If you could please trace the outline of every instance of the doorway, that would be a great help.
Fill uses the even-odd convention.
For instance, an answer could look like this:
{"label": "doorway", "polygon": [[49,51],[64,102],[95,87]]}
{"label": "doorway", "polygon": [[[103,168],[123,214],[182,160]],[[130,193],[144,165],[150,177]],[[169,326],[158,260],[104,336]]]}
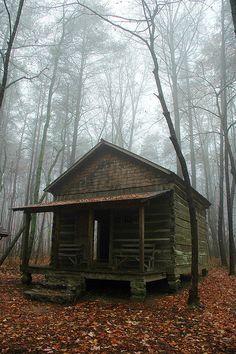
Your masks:
{"label": "doorway", "polygon": [[110,236],[110,211],[108,210],[103,210],[101,211],[96,211],[94,215],[94,232],[93,253],[93,260],[96,261],[103,263],[108,263],[109,261]]}

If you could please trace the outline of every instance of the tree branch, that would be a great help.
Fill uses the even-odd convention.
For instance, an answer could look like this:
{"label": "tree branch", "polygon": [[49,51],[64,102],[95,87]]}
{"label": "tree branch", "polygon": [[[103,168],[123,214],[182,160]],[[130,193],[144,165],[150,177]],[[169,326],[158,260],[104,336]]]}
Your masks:
{"label": "tree branch", "polygon": [[228,133],[232,126],[233,127],[235,124],[236,126],[236,121],[232,122],[234,123],[231,123],[227,129],[227,133]]}
{"label": "tree branch", "polygon": [[12,34],[12,32],[11,17],[10,12],[6,3],[6,0],[2,0],[4,1],[4,5],[7,12],[8,18],[9,26],[10,38]]}
{"label": "tree branch", "polygon": [[[84,8],[88,10],[92,13],[111,25],[136,37],[146,44],[148,46],[149,46],[148,42],[141,36],[135,32],[124,27],[110,20],[104,15],[102,15],[88,6],[83,4],[79,1],[77,1],[78,5],[79,5]],[[115,16],[109,15],[113,17]]]}
{"label": "tree branch", "polygon": [[48,70],[47,66],[46,68],[45,68],[38,73],[38,74],[31,77],[23,76],[9,83],[6,87],[6,89],[7,89],[13,85],[14,84],[22,80],[28,80],[30,81],[38,77],[46,70]]}

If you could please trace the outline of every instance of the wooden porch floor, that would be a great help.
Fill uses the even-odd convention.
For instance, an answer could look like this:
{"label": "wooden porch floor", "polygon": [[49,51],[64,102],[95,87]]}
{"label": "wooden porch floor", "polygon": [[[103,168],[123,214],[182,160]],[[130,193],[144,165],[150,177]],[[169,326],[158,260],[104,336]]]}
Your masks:
{"label": "wooden porch floor", "polygon": [[137,279],[142,279],[148,282],[159,280],[166,278],[166,274],[162,272],[155,271],[142,273],[138,270],[118,270],[103,264],[99,264],[88,269],[78,269],[71,267],[56,268],[49,265],[30,265],[26,267],[21,266],[21,270],[23,273],[38,274],[46,275],[69,278],[72,277],[72,278],[83,277],[89,279],[112,280],[116,280],[131,281]]}

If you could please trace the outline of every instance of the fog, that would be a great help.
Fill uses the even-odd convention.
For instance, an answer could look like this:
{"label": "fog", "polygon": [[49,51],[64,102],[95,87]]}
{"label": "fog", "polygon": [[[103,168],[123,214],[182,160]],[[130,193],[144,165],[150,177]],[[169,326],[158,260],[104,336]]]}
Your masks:
{"label": "fog", "polygon": [[[105,18],[98,16],[74,1],[29,0],[24,3],[16,36],[12,47],[0,116],[0,223],[11,235],[0,247],[2,253],[19,229],[22,221],[22,213],[12,213],[11,207],[50,200],[50,196],[43,191],[46,186],[66,170],[80,157],[99,142],[101,138],[140,155],[181,175],[181,169],[177,161],[175,151],[169,138],[170,134],[159,99],[153,73],[154,64],[146,43],[150,37],[151,26],[148,20],[156,7],[155,20],[154,50],[158,60],[159,74],[165,99],[175,130],[177,138],[187,163],[192,185],[212,203],[208,216],[209,248],[211,254],[219,256],[219,237],[224,248],[228,250],[228,212],[235,216],[234,200],[235,196],[235,113],[236,109],[235,90],[236,45],[229,1],[189,1],[147,1],[151,13],[144,13],[139,0],[121,1],[85,1],[86,5]],[[1,50],[0,73],[3,86],[7,49],[14,27],[19,1],[10,0],[5,3],[0,0],[0,42]],[[39,219],[38,233],[42,226],[47,230],[47,220]],[[227,197],[231,200],[231,211],[227,209]]]}

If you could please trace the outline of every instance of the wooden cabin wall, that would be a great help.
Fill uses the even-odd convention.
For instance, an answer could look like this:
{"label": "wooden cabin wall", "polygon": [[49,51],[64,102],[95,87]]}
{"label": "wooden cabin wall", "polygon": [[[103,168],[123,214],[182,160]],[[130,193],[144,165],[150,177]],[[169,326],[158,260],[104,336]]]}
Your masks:
{"label": "wooden cabin wall", "polygon": [[[176,188],[175,197],[175,239],[175,258],[176,270],[178,274],[186,274],[191,272],[191,233],[189,212],[188,208],[188,204],[186,200],[185,195],[180,189]],[[206,216],[206,212],[203,206],[196,200],[197,210],[198,229],[199,245],[199,270],[208,268],[208,261],[207,238],[207,231]]]}
{"label": "wooden cabin wall", "polygon": [[199,263],[201,267],[201,269],[208,269],[208,253],[207,234],[207,224],[206,211],[207,210],[198,208],[197,211],[198,228],[199,242]]}
{"label": "wooden cabin wall", "polygon": [[176,270],[178,274],[186,274],[191,272],[191,234],[189,214],[188,205],[186,200],[182,197],[179,194],[175,193],[175,258]]}
{"label": "wooden cabin wall", "polygon": [[[138,208],[134,209],[121,209],[113,211],[112,218],[112,236],[111,240],[112,244],[111,250],[112,256],[112,262],[116,265],[121,268],[134,268],[139,269],[139,263],[138,261],[139,257],[139,219]],[[123,258],[119,256],[123,254]],[[125,259],[125,255],[127,255],[127,259]]]}
{"label": "wooden cabin wall", "polygon": [[[66,244],[73,246],[73,245],[78,246],[84,245],[84,259],[87,259],[88,247],[88,212],[80,210],[73,210],[65,212],[60,214],[59,225],[60,223],[59,238],[59,252],[61,247]],[[67,258],[63,257],[59,258],[59,262],[60,266],[71,266],[70,262]]]}
{"label": "wooden cabin wall", "polygon": [[61,213],[60,218],[60,225],[59,240],[59,244],[62,243],[68,243],[72,244],[75,243],[76,234],[77,228],[76,216],[74,214],[68,213]]}
{"label": "wooden cabin wall", "polygon": [[145,243],[152,243],[156,250],[157,250],[155,258],[155,270],[159,271],[164,272],[168,269],[173,266],[174,259],[172,252],[172,247],[174,240],[174,235],[172,207],[172,193],[165,196],[149,202],[149,205],[145,209]]}

